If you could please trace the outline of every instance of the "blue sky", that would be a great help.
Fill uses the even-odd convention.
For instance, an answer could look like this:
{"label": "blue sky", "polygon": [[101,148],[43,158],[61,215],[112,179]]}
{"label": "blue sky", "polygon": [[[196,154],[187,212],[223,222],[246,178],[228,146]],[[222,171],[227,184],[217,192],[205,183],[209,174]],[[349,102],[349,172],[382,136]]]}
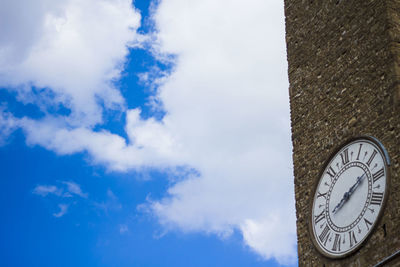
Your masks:
{"label": "blue sky", "polygon": [[148,1],[111,0],[14,1],[7,0],[0,3],[0,89],[0,147],[1,177],[0,181],[1,213],[0,248],[3,266],[295,266],[297,262],[286,56],[285,52],[283,2],[255,0],[248,1],[174,0]]}

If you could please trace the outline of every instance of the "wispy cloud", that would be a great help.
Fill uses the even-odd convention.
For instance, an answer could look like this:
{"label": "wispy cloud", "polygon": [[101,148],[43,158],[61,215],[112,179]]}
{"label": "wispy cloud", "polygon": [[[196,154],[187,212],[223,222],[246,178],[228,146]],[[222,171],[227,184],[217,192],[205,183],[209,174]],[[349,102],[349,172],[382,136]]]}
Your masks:
{"label": "wispy cloud", "polygon": [[122,225],[119,225],[119,231],[121,235],[127,233],[129,230],[128,226],[124,224],[120,224]]}
{"label": "wispy cloud", "polygon": [[87,198],[88,197],[88,193],[86,193],[82,192],[80,185],[70,181],[62,181],[61,184],[65,186],[60,186],[58,187],[54,185],[38,185],[33,189],[32,193],[38,195],[45,197],[46,196],[50,194],[57,195],[55,196],[62,197],[71,197],[78,196],[83,198]]}
{"label": "wispy cloud", "polygon": [[122,206],[117,197],[110,189],[108,189],[106,194],[107,196],[105,201],[97,202],[93,202],[93,206],[107,214],[111,211],[115,211],[123,209],[122,208]]}
{"label": "wispy cloud", "polygon": [[53,185],[39,185],[35,187],[33,191],[33,194],[39,195],[44,197],[48,195],[49,194],[53,194],[57,196],[62,196],[63,194],[63,190]]}
{"label": "wispy cloud", "polygon": [[63,184],[67,185],[67,192],[65,193],[66,197],[67,195],[70,196],[76,195],[82,197],[82,198],[86,198],[88,197],[88,193],[83,193],[79,185],[73,182],[69,181],[64,181]]}
{"label": "wispy cloud", "polygon": [[60,210],[59,212],[55,213],[53,213],[53,216],[57,218],[59,218],[65,215],[67,212],[69,205],[65,204],[59,204],[58,206]]}
{"label": "wispy cloud", "polygon": [[6,110],[6,106],[1,103],[0,104],[0,146],[4,145],[7,143],[8,139],[13,132],[20,127],[19,122],[11,113],[4,111]]}
{"label": "wispy cloud", "polygon": [[[63,201],[61,202],[69,201],[66,199],[77,197],[83,198],[87,198],[89,194],[82,192],[80,185],[70,181],[60,181],[61,186],[49,185],[37,185],[32,191],[33,194],[38,195],[44,197],[48,197],[49,195],[53,195],[57,197],[56,202]],[[61,203],[63,204],[58,204],[59,211],[54,213],[53,212],[53,216],[59,218],[63,216],[67,213],[70,204]]]}

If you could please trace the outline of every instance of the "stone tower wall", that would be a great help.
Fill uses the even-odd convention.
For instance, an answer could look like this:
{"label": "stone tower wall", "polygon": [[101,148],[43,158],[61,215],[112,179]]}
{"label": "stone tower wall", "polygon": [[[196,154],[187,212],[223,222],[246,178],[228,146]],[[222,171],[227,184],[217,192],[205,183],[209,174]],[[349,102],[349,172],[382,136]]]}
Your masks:
{"label": "stone tower wall", "polygon": [[[289,64],[290,99],[297,220],[299,266],[367,266],[373,266],[384,258],[400,250],[400,0],[356,0],[352,1],[336,0],[285,0],[287,56]],[[325,162],[338,146],[350,139],[362,135],[374,136],[379,139],[388,151],[392,163],[390,167],[391,177],[389,196],[381,219],[367,242],[355,253],[348,257],[338,260],[332,260],[321,255],[313,245],[309,228],[313,191]],[[400,256],[391,262],[391,266],[400,266]]]}

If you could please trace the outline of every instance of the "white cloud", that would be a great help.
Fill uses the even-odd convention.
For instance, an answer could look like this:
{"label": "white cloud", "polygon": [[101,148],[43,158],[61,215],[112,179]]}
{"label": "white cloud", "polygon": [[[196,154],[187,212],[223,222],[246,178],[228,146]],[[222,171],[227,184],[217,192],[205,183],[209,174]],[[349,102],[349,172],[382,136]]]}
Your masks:
{"label": "white cloud", "polygon": [[256,220],[248,219],[240,226],[243,236],[250,248],[264,257],[268,259],[273,257],[280,263],[284,265],[293,263],[293,248],[287,245],[293,243],[293,232],[289,231],[279,232],[280,229],[290,229],[293,223],[281,214],[270,214],[267,218],[267,216],[262,220]]}
{"label": "white cloud", "polygon": [[105,201],[101,202],[93,202],[94,207],[95,207],[103,211],[107,214],[110,212],[108,211],[116,211],[122,209],[122,206],[117,197],[109,188],[107,191],[107,197]]}
{"label": "white cloud", "polygon": [[[140,24],[140,14],[133,9],[131,0],[62,0],[58,1],[42,0],[37,1],[8,0],[0,2],[0,24],[3,25],[0,30],[0,86],[8,86],[19,92],[19,99],[25,102],[33,102],[45,109],[50,105],[57,106],[59,102],[71,109],[71,115],[66,118],[71,125],[92,125],[102,121],[102,111],[99,100],[108,108],[122,108],[125,102],[118,89],[113,85],[113,81],[119,78],[124,66],[125,57],[128,53],[128,47],[136,45],[141,38],[136,31]],[[34,94],[30,86],[39,87],[39,93]]]}
{"label": "white cloud", "polygon": [[[198,231],[227,236],[235,229],[241,231],[245,243],[265,259],[274,258],[284,264],[294,263],[296,255],[295,219],[290,138],[287,71],[284,40],[283,2],[277,1],[251,0],[245,2],[237,0],[163,0],[155,10],[153,18],[157,28],[153,50],[156,57],[166,59],[165,55],[175,54],[176,62],[171,74],[154,82],[159,86],[154,103],[161,103],[167,114],[161,121],[141,118],[139,109],[128,110],[126,129],[128,140],[104,130],[94,131],[93,126],[101,122],[102,109],[96,99],[106,101],[104,108],[123,108],[124,102],[113,82],[120,74],[129,44],[142,38],[135,33],[139,23],[139,15],[131,8],[129,0],[86,0],[65,0],[48,6],[39,0],[40,9],[34,11],[34,24],[16,22],[18,26],[12,43],[0,38],[0,85],[16,86],[21,100],[33,102],[45,108],[60,102],[73,110],[69,117],[47,116],[39,121],[28,118],[15,119],[3,112],[0,119],[10,132],[16,124],[24,130],[29,145],[40,145],[61,155],[87,151],[94,163],[106,165],[111,170],[123,171],[148,167],[171,168],[185,165],[198,171],[171,186],[163,199],[149,200],[148,208],[166,229],[177,229],[187,232]],[[47,88],[37,96],[21,84]],[[60,217],[67,211],[68,206],[60,206]],[[23,34],[28,31],[32,38],[24,38]],[[72,186],[71,192],[83,192]],[[21,50],[25,53],[8,53]],[[13,7],[15,2],[6,2]]]}
{"label": "white cloud", "polygon": [[129,230],[128,226],[124,224],[120,225],[119,226],[119,231],[121,235],[127,233]]}
{"label": "white cloud", "polygon": [[67,212],[69,206],[65,204],[59,204],[58,206],[60,210],[59,212],[55,213],[53,213],[53,215],[54,217],[59,218],[65,215]]}
{"label": "white cloud", "polygon": [[5,111],[5,107],[4,106],[0,106],[0,146],[4,145],[7,143],[8,139],[12,133],[13,132],[20,127],[19,123],[18,122],[11,113]]}
{"label": "white cloud", "polygon": [[61,183],[65,185],[63,189],[63,187],[58,187],[54,185],[37,185],[32,192],[34,194],[39,195],[44,197],[50,194],[57,195],[55,196],[62,197],[71,197],[78,196],[83,198],[87,198],[89,193],[85,193],[81,190],[80,185],[70,181],[62,181]]}
{"label": "white cloud", "polygon": [[83,198],[87,198],[88,196],[88,194],[87,193],[83,193],[79,185],[73,182],[69,181],[70,182],[63,182],[66,186],[67,184],[67,193],[72,196],[73,195],[77,195]]}
{"label": "white cloud", "polygon": [[[62,198],[64,202],[66,198],[71,198],[77,196],[84,198],[88,198],[88,194],[81,191],[80,185],[70,181],[62,181],[61,183],[65,187],[58,187],[54,185],[38,185],[33,189],[32,193],[43,197],[47,197],[49,195],[54,195],[60,198]],[[70,204],[58,204],[59,211],[52,214],[54,217],[59,218],[63,216],[67,213]]]}
{"label": "white cloud", "polygon": [[138,108],[137,109],[127,111],[127,123],[126,128],[130,143],[128,145],[124,138],[118,135],[105,131],[94,132],[91,128],[84,127],[68,128],[63,121],[58,118],[48,116],[42,120],[34,120],[27,118],[17,119],[17,122],[26,133],[26,142],[30,145],[40,145],[61,155],[71,154],[86,151],[91,155],[94,162],[108,166],[111,170],[125,171],[129,169],[138,168],[145,166],[161,166],[165,167],[172,163],[175,164],[181,160],[177,158],[177,148],[174,144],[174,140],[166,128],[161,124],[153,119],[145,120],[140,119]]}
{"label": "white cloud", "polygon": [[242,232],[245,243],[266,259],[274,258],[283,263],[294,263],[296,255],[295,217],[290,138],[287,71],[284,38],[283,3],[278,1],[228,1],[196,0],[190,1],[166,0],[161,2],[154,15],[158,31],[158,54],[173,53],[177,55],[176,65],[172,74],[165,79],[158,96],[168,113],[162,122],[182,148],[179,155],[200,172],[200,176],[191,178],[178,183],[170,188],[166,197],[159,201],[149,203],[162,224],[169,228],[187,231],[202,231],[226,235],[236,228]]}
{"label": "white cloud", "polygon": [[33,191],[33,194],[36,194],[44,197],[48,195],[49,194],[53,194],[59,196],[61,196],[63,192],[62,193],[62,189],[60,189],[57,187],[53,185],[39,185],[35,187]]}

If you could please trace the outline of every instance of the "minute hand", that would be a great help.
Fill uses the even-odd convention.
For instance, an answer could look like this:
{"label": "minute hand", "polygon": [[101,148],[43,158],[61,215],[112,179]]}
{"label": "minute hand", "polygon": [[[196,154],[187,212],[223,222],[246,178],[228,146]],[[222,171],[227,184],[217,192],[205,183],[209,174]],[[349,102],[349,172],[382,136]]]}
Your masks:
{"label": "minute hand", "polygon": [[351,196],[362,181],[364,177],[365,173],[364,174],[358,177],[356,182],[348,191],[344,193],[343,197],[339,203],[337,205],[332,212],[335,213],[347,202],[350,197]]}
{"label": "minute hand", "polygon": [[364,177],[365,173],[363,175],[358,177],[356,183],[350,188],[348,192],[351,194],[349,195],[353,194],[353,193],[355,190],[361,183]]}

